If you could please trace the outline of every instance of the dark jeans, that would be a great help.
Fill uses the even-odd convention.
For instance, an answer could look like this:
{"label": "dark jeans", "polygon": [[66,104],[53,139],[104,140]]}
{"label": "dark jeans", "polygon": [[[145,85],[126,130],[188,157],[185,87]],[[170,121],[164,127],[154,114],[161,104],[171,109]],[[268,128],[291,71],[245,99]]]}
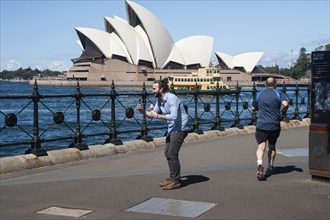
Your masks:
{"label": "dark jeans", "polygon": [[167,158],[170,174],[170,181],[175,182],[180,182],[180,170],[179,151],[183,143],[184,139],[188,134],[188,132],[184,131],[179,131],[181,132],[176,132],[166,137],[165,157]]}

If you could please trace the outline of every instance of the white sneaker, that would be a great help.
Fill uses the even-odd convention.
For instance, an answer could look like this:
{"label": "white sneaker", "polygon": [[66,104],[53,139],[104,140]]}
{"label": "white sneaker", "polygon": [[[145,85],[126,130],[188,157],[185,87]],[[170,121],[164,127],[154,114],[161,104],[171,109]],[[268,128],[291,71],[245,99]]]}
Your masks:
{"label": "white sneaker", "polygon": [[264,168],[262,165],[258,165],[257,168],[257,179],[260,181],[265,181],[266,179],[266,178],[263,172]]}

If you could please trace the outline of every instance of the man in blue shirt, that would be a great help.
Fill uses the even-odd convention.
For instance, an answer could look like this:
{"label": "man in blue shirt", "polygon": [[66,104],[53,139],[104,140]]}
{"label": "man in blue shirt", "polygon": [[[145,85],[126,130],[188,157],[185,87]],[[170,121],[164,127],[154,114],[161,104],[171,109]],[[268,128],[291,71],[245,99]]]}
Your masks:
{"label": "man in blue shirt", "polygon": [[[259,181],[266,180],[266,176],[271,175],[276,154],[276,143],[281,131],[280,122],[281,115],[287,111],[289,105],[288,98],[285,93],[277,91],[275,88],[276,86],[276,80],[271,77],[266,80],[265,84],[266,88],[262,90],[258,93],[256,97],[253,101],[252,108],[253,111],[258,111],[257,116],[256,130],[255,135],[258,146],[256,151],[257,161],[257,177]],[[268,166],[265,177],[264,173],[264,168],[262,164],[262,160],[266,147],[267,140],[268,142]]]}
{"label": "man in blue shirt", "polygon": [[167,158],[170,175],[169,179],[159,184],[165,190],[169,190],[176,189],[181,187],[180,176],[180,163],[178,154],[185,137],[186,137],[190,128],[188,125],[188,117],[183,105],[180,99],[176,95],[167,92],[168,88],[167,81],[163,80],[157,80],[159,81],[154,81],[152,89],[155,96],[157,100],[155,105],[151,104],[150,107],[150,111],[145,111],[142,107],[140,103],[137,104],[137,108],[139,112],[148,117],[156,118],[164,120],[167,120],[168,128],[166,137],[165,156]]}

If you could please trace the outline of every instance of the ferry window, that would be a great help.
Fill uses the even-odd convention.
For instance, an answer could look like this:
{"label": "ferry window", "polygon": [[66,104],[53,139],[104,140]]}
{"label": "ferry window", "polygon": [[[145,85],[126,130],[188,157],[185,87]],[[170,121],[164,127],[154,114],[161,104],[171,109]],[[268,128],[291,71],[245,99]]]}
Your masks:
{"label": "ferry window", "polygon": [[227,81],[232,81],[232,78],[231,77],[227,77]]}

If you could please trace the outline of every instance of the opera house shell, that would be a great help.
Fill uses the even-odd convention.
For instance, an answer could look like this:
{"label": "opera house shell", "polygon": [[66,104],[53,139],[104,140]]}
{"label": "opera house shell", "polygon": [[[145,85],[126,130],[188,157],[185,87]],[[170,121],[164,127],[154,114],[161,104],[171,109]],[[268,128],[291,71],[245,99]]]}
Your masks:
{"label": "opera house shell", "polygon": [[206,66],[210,64],[214,41],[213,37],[201,35],[188,37],[175,42],[169,32],[155,15],[143,7],[132,1],[125,0],[128,21],[116,16],[112,18],[108,17],[104,17],[105,31],[89,28],[75,28],[77,34],[79,39],[78,42],[82,49],[81,57],[73,59],[73,66],[67,74],[67,79],[94,80],[152,80],[167,77],[169,73],[178,72],[186,72]]}
{"label": "opera house shell", "polygon": [[[140,5],[132,1],[127,0],[125,1],[127,16],[128,20],[115,16],[112,18],[108,17],[104,17],[105,30],[80,27],[75,28],[79,40],[77,41],[83,51],[79,58],[72,59],[73,65],[67,75],[67,80],[96,81],[152,81],[156,79],[166,78],[170,74],[195,72],[199,67],[206,67],[210,65],[213,51],[214,37],[202,35],[188,37],[175,42],[166,28],[156,16]],[[220,66],[230,70],[238,66],[242,67],[243,72],[226,72],[233,75],[227,77],[228,81],[233,80],[251,80],[251,75],[248,74],[253,68],[262,56],[262,53],[248,53],[233,57],[217,51],[216,55]]]}
{"label": "opera house shell", "polygon": [[215,52],[216,56],[220,64],[223,64],[222,68],[229,69],[240,69],[244,72],[249,73],[251,73],[256,65],[263,55],[265,53],[261,52],[250,52],[241,54],[234,56],[219,52]]}

